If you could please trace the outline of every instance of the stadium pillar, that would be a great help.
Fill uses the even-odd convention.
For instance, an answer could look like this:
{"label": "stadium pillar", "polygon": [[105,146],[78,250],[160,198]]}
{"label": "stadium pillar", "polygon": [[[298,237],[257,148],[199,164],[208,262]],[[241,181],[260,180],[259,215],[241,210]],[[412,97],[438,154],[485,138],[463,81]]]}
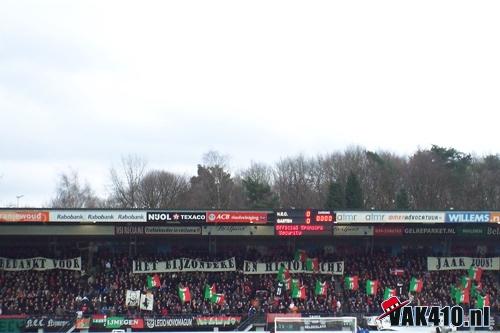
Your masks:
{"label": "stadium pillar", "polygon": [[216,255],[217,251],[217,246],[216,237],[209,236],[209,254],[212,255]]}

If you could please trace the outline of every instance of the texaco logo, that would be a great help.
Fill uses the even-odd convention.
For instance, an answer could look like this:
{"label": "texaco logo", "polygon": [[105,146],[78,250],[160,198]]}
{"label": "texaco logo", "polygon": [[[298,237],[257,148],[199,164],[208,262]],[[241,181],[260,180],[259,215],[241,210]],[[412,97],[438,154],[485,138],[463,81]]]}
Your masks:
{"label": "texaco logo", "polygon": [[209,221],[214,221],[216,216],[214,215],[216,214],[211,213],[208,217]]}

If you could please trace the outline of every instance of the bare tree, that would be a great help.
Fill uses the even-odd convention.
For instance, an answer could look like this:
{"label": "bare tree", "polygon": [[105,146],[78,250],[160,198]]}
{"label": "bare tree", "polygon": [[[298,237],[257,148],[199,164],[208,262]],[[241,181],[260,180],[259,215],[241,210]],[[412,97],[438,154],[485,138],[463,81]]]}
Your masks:
{"label": "bare tree", "polygon": [[129,155],[125,157],[122,157],[120,172],[113,168],[110,170],[111,180],[111,197],[117,207],[124,208],[138,208],[140,205],[140,185],[146,169],[146,161],[136,155]]}
{"label": "bare tree", "polygon": [[138,198],[140,207],[155,208],[181,208],[183,204],[182,200],[188,191],[189,185],[186,177],[174,174],[166,171],[158,170],[149,171],[140,181],[139,184]]}
{"label": "bare tree", "polygon": [[272,184],[273,170],[265,164],[260,164],[252,162],[250,167],[241,173],[241,178],[236,178],[236,184],[241,184],[244,197],[245,207],[253,209],[269,209],[278,205],[278,198],[272,191]]}
{"label": "bare tree", "polygon": [[203,165],[198,165],[197,175],[191,178],[190,182],[191,186],[189,195],[190,201],[191,208],[208,208],[227,209],[233,206],[233,192],[235,185],[228,167],[228,157],[221,154],[215,151],[210,151],[203,156]]}
{"label": "bare tree", "polygon": [[50,202],[50,207],[57,208],[93,208],[102,207],[102,201],[96,196],[88,183],[81,184],[77,171],[71,171],[68,173],[62,173],[59,178],[55,196]]}
{"label": "bare tree", "polygon": [[313,183],[311,176],[311,163],[302,155],[292,158],[287,158],[283,159],[276,164],[275,171],[275,190],[279,197],[280,205],[283,207],[288,207],[305,208],[315,206],[312,193]]}

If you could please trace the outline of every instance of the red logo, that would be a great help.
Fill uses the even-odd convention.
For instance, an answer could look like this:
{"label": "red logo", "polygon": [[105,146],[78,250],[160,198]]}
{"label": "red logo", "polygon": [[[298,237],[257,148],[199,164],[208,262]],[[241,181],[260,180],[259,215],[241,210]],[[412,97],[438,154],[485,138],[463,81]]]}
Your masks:
{"label": "red logo", "polygon": [[377,317],[377,319],[382,319],[387,316],[391,314],[393,312],[409,304],[411,300],[408,300],[401,302],[397,296],[391,296],[390,298],[386,300],[381,303],[381,306],[384,312],[383,314]]}
{"label": "red logo", "polygon": [[207,213],[207,222],[212,223],[232,223],[259,224],[263,224],[267,223],[268,215],[267,213],[257,212],[240,212],[236,211],[232,212],[222,212],[212,211]]}

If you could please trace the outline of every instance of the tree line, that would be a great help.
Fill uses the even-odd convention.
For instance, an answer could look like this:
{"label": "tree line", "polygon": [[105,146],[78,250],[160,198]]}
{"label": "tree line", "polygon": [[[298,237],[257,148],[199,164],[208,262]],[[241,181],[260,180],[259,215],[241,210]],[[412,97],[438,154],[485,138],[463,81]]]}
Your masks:
{"label": "tree line", "polygon": [[111,185],[107,197],[98,197],[89,183],[85,183],[80,180],[77,172],[64,173],[60,177],[50,206],[56,208],[96,208],[227,209],[320,208],[336,210],[349,209],[404,210],[479,210],[488,209],[495,210],[500,208],[500,155],[475,157],[452,148],[445,148],[434,145],[429,149],[419,150],[410,156],[401,156],[388,152],[374,152],[358,147],[352,147],[343,151],[307,158],[302,155],[284,158],[272,165],[253,163],[247,168],[233,174],[230,170],[227,157],[215,151],[206,153],[197,168],[197,174],[190,177],[159,169],[149,169],[145,161],[137,156],[124,156],[120,168],[111,168],[109,179]]}

